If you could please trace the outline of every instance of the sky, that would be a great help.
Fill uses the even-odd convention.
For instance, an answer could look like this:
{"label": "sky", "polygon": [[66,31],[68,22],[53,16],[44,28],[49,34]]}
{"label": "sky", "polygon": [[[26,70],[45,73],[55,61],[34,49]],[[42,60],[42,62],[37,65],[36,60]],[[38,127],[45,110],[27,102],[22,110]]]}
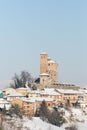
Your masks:
{"label": "sky", "polygon": [[8,80],[12,79],[15,73],[20,74],[21,71],[24,70],[28,71],[32,76],[37,77],[39,76],[40,69],[40,54],[41,52],[45,52],[54,60],[59,64],[58,71],[59,79],[58,79],[60,83],[70,83],[82,86],[86,86],[87,84],[87,57],[86,59],[87,53],[87,1],[85,0],[71,0],[73,1],[67,0],[60,0],[62,1],[56,0],[32,0],[34,1],[26,0],[0,0],[0,80]]}

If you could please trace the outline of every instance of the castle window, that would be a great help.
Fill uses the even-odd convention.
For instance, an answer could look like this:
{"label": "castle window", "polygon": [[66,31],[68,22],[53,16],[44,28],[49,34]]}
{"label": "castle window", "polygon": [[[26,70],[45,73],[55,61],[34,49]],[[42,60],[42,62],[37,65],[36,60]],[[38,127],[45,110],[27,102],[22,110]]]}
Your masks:
{"label": "castle window", "polygon": [[50,106],[50,103],[48,103],[48,106]]}

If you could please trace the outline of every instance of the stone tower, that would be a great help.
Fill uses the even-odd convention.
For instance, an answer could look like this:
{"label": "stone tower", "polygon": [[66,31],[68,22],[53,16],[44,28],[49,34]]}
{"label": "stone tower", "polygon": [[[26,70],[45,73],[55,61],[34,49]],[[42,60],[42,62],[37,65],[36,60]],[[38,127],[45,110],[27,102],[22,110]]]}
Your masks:
{"label": "stone tower", "polygon": [[48,58],[48,54],[46,53],[41,53],[40,56],[40,84],[45,86],[55,83],[59,82],[58,81],[58,64],[49,57]]}
{"label": "stone tower", "polygon": [[47,57],[48,59],[48,54],[46,53],[41,53],[40,56],[40,74],[45,73],[47,72],[48,64]]}

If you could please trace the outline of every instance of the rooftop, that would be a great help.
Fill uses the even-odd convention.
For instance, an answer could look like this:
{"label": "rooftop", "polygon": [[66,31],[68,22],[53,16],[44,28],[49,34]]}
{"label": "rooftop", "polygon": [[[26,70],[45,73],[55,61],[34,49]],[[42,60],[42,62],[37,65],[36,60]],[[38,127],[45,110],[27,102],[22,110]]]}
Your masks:
{"label": "rooftop", "polygon": [[43,53],[39,53],[42,54],[48,54],[45,52],[41,52]]}
{"label": "rooftop", "polygon": [[41,76],[48,76],[50,75],[46,73],[42,73],[42,74],[39,75]]}
{"label": "rooftop", "polygon": [[25,96],[20,93],[16,92],[11,92],[8,96],[9,97],[22,97]]}
{"label": "rooftop", "polygon": [[51,98],[39,97],[33,97],[29,98],[23,98],[22,100],[26,102],[36,102],[49,101],[53,101],[53,99]]}
{"label": "rooftop", "polygon": [[79,92],[79,91],[71,89],[56,89],[59,93],[70,94],[78,94]]}
{"label": "rooftop", "polygon": [[48,63],[57,63],[55,61],[51,60],[49,60]]}
{"label": "rooftop", "polygon": [[54,95],[62,95],[53,88],[45,88],[45,89],[41,91],[41,94]]}

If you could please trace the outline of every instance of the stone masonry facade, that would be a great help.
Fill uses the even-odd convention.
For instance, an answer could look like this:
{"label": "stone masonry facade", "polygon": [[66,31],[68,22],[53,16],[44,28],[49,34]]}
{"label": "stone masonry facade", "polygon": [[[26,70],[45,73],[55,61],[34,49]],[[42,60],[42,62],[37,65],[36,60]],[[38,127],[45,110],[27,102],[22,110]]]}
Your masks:
{"label": "stone masonry facade", "polygon": [[46,53],[41,53],[40,56],[40,84],[44,86],[50,85],[58,82],[58,64],[49,57],[48,58],[48,54]]}

